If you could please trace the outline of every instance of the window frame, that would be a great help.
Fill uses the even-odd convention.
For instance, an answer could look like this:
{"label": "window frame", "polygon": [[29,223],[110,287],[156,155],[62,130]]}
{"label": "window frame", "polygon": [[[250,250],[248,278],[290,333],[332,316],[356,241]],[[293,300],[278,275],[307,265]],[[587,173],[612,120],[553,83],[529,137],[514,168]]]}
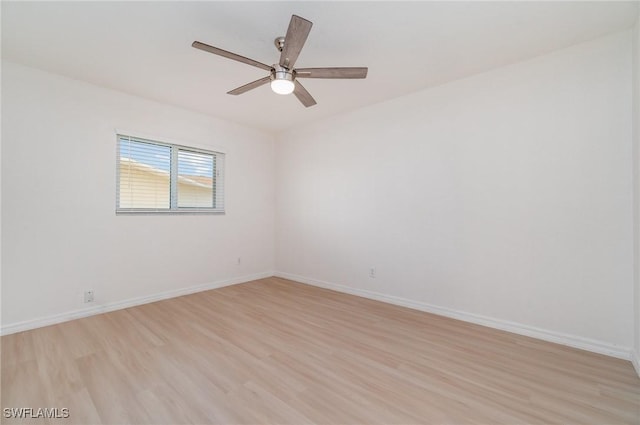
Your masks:
{"label": "window frame", "polygon": [[[130,132],[116,131],[116,188],[116,215],[145,214],[159,215],[172,214],[225,214],[224,183],[224,166],[226,154],[218,150],[205,149],[167,141],[158,141],[159,138],[139,135],[134,135]],[[121,138],[127,138],[131,140],[170,148],[169,194],[170,204],[169,208],[120,208],[120,186]],[[178,155],[179,151],[210,155],[213,157],[214,184],[213,189],[213,207],[178,207]],[[222,203],[221,207],[216,206],[216,201]]]}

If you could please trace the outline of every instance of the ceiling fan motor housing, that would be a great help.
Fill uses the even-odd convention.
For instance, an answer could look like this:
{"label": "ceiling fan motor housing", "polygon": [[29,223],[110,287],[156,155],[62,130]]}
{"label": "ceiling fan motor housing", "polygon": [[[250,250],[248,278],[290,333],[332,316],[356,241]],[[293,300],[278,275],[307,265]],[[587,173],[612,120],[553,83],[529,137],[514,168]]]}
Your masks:
{"label": "ceiling fan motor housing", "polygon": [[271,74],[271,79],[274,80],[286,80],[294,82],[293,81],[294,77],[292,72],[288,69],[277,64],[275,64],[271,66],[273,66],[273,70]]}

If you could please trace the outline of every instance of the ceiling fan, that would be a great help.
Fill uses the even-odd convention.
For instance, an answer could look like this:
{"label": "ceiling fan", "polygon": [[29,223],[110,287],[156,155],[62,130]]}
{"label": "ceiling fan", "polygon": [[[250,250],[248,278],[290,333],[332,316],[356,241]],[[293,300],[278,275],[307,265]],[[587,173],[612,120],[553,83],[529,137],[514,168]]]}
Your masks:
{"label": "ceiling fan", "polygon": [[260,68],[269,71],[269,76],[256,80],[228,92],[232,95],[238,95],[268,83],[275,93],[284,95],[293,93],[306,108],[317,104],[314,99],[298,80],[300,78],[349,79],[362,79],[367,77],[368,67],[294,68],[295,63],[309,34],[313,23],[293,14],[285,37],[277,37],[274,41],[276,47],[281,53],[279,62],[271,66],[237,54],[196,41],[192,42],[192,47]]}

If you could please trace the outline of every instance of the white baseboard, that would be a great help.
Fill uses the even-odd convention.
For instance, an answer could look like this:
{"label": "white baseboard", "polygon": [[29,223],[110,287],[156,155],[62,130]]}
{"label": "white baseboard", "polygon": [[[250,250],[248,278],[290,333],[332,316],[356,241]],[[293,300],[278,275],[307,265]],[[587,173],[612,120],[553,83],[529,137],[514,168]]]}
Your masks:
{"label": "white baseboard", "polygon": [[[367,298],[456,319],[543,340],[593,352],[627,360],[632,360],[631,348],[618,346],[604,342],[539,328],[509,321],[479,315],[451,309],[408,299],[384,294],[368,290],[358,289],[284,272],[275,272],[275,276],[307,284]],[[636,371],[640,370],[638,366],[638,359],[636,355],[635,360]]]}
{"label": "white baseboard", "polygon": [[513,322],[488,317],[437,306],[426,303],[367,290],[359,289],[288,273],[268,271],[200,285],[163,292],[156,294],[103,304],[45,317],[4,325],[0,329],[0,334],[5,335],[51,325],[85,317],[158,301],[204,291],[275,276],[311,285],[418,310],[485,326],[531,337],[631,361],[636,371],[640,377],[640,357],[638,353],[628,348],[586,338],[538,328]]}
{"label": "white baseboard", "polygon": [[636,372],[640,378],[640,353],[638,353],[638,351],[633,350],[631,354],[631,360]]}
{"label": "white baseboard", "polygon": [[176,297],[223,287],[269,277],[274,275],[273,271],[269,271],[199,285],[167,291],[147,296],[138,297],[114,302],[97,305],[90,307],[53,315],[1,326],[0,335],[6,335],[32,329],[43,327],[76,319],[104,313]]}

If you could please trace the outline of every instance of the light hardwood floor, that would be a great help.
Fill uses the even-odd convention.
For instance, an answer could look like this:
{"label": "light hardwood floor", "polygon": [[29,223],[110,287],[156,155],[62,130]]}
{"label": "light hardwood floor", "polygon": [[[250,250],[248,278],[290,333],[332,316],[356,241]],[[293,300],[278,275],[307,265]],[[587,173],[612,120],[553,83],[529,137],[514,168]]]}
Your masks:
{"label": "light hardwood floor", "polygon": [[[71,418],[50,421],[56,423],[138,423],[300,424],[311,423],[338,424],[552,424],[640,424],[640,380],[628,362],[446,318],[274,278],[257,281],[149,304],[3,337],[2,343],[1,407],[68,407]],[[49,420],[27,421],[2,419],[6,422],[44,423]]]}

